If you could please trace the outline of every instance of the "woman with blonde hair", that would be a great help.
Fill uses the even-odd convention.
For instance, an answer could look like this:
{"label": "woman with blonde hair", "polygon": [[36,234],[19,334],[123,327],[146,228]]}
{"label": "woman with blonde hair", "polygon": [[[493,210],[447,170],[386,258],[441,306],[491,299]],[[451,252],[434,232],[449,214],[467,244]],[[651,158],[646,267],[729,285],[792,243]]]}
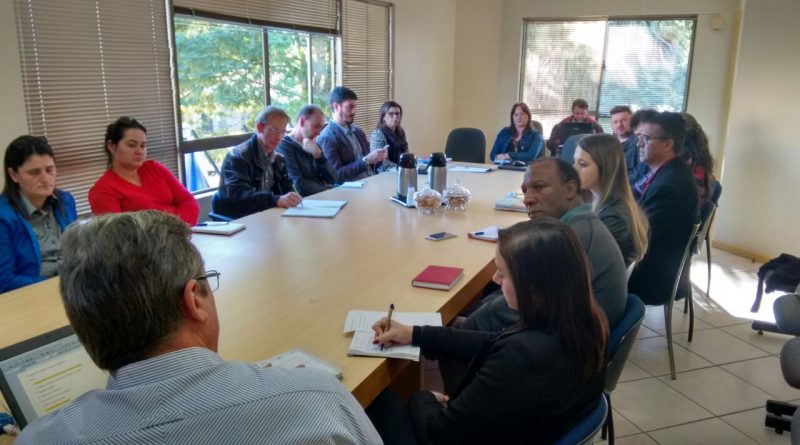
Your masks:
{"label": "woman with blonde hair", "polygon": [[574,166],[579,174],[582,187],[591,192],[593,209],[608,228],[618,244],[627,264],[641,259],[647,252],[649,223],[646,215],[634,198],[629,184],[622,146],[614,135],[596,134],[584,137],[579,143],[574,156]]}

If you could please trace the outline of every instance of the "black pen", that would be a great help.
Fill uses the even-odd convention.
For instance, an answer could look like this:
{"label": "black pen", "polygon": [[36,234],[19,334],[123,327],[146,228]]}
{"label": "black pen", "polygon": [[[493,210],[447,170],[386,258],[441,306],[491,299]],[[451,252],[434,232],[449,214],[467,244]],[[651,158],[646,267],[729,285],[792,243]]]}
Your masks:
{"label": "black pen", "polygon": [[[386,330],[387,331],[389,331],[391,324],[391,320],[395,307],[393,303],[391,303],[389,309],[387,317]],[[384,344],[381,344],[381,350],[382,352],[384,348]]]}
{"label": "black pen", "polygon": [[209,222],[205,222],[197,224],[198,227],[209,226],[217,226],[228,225],[229,223],[230,222],[211,221],[207,221]]}

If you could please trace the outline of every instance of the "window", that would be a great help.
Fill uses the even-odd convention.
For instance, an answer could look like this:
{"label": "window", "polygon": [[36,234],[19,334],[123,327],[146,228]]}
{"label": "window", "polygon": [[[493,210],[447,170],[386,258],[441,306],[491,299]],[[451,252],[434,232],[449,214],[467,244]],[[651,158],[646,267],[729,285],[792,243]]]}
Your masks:
{"label": "window", "polygon": [[633,19],[608,19],[565,21],[525,21],[520,95],[530,107],[535,119],[543,123],[547,137],[551,128],[571,112],[571,102],[578,97],[588,100],[590,111],[610,133],[609,109],[617,105],[629,105],[632,109],[652,108],[664,111],[683,111],[687,100],[691,54],[696,17]]}
{"label": "window", "polygon": [[14,4],[21,60],[23,85],[29,131],[32,135],[46,136],[55,153],[58,172],[57,185],[75,195],[78,212],[82,215],[89,213],[87,192],[107,168],[103,139],[106,125],[121,116],[134,116],[148,128],[148,158],[159,161],[174,173],[178,173],[178,162],[171,78],[167,15],[164,1],[84,0],[16,0]]}
{"label": "window", "polygon": [[219,169],[229,149],[250,137],[254,129],[254,118],[268,102],[284,109],[293,117],[305,103],[316,103],[329,115],[327,97],[334,84],[334,36],[301,31],[271,28],[177,15],[174,19],[182,142],[181,148],[184,153],[185,183],[191,191],[217,188],[219,181]]}

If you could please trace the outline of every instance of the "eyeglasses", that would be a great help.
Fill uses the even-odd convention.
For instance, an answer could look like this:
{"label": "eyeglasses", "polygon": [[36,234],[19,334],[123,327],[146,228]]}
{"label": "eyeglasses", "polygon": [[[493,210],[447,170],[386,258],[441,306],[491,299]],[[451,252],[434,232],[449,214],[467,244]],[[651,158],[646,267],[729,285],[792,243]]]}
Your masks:
{"label": "eyeglasses", "polygon": [[267,135],[283,134],[285,130],[275,127],[267,127],[266,130]]}
{"label": "eyeglasses", "polygon": [[637,135],[640,141],[645,145],[649,144],[652,140],[664,140],[669,139],[669,138],[661,136],[650,136],[646,134],[639,134]]}
{"label": "eyeglasses", "polygon": [[387,112],[386,114],[390,116],[400,116],[403,114],[400,112]]}
{"label": "eyeglasses", "polygon": [[219,277],[221,273],[215,270],[210,270],[201,275],[194,278],[197,280],[207,280],[209,287],[212,292],[217,290],[219,285]]}

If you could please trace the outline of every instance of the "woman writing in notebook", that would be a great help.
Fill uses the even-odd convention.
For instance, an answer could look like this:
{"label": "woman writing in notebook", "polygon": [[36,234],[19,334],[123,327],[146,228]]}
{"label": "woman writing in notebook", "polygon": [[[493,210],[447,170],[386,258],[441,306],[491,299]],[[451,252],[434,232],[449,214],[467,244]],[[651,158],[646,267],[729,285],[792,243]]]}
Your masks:
{"label": "woman writing in notebook", "polygon": [[[384,318],[373,326],[376,342],[382,344],[411,344],[422,347],[422,352],[471,360],[467,373],[457,389],[449,396],[425,390],[412,396],[404,419],[393,419],[411,425],[421,443],[549,443],[567,431],[595,408],[600,399],[604,385],[603,370],[608,328],[604,316],[593,298],[585,253],[571,228],[553,218],[538,218],[501,230],[495,258],[497,270],[492,278],[502,289],[509,306],[519,311],[520,321],[516,327],[498,334],[430,326],[407,326]],[[387,444],[389,440],[376,420],[376,426]]]}
{"label": "woman writing in notebook", "polygon": [[61,235],[68,225],[77,218],[75,201],[69,193],[55,188],[56,172],[54,152],[44,138],[29,136],[20,136],[10,143],[4,155],[5,184],[0,200],[0,275],[0,292],[6,292],[41,281],[56,275],[61,262],[60,245]]}
{"label": "woman writing in notebook", "polygon": [[510,126],[501,129],[496,138],[490,156],[491,161],[513,161],[517,160],[529,163],[539,157],[543,148],[543,141],[541,133],[535,128],[532,122],[532,116],[528,106],[524,102],[513,104],[510,115]]}
{"label": "woman writing in notebook", "polygon": [[574,155],[574,166],[580,176],[581,186],[591,192],[593,210],[607,227],[616,241],[623,255],[626,265],[641,259],[647,251],[649,223],[646,215],[634,199],[628,179],[623,149],[616,136],[605,134],[594,134],[581,138]]}
{"label": "woman writing in notebook", "polygon": [[89,191],[89,201],[94,215],[152,209],[174,214],[191,226],[196,225],[199,214],[199,207],[194,197],[177,179],[168,169],[158,162],[146,160],[147,129],[138,120],[128,117],[122,117],[108,125],[105,138],[105,150],[108,157],[110,167]]}

